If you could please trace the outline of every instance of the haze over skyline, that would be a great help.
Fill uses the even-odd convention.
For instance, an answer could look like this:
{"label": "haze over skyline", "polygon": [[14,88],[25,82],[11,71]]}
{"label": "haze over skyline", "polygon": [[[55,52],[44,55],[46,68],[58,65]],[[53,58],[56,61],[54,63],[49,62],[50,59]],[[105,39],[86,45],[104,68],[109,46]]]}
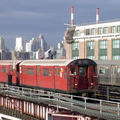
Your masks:
{"label": "haze over skyline", "polygon": [[64,23],[69,24],[70,24],[70,12],[71,6],[74,6],[75,11],[74,14],[74,20],[76,25],[82,23],[95,22],[96,20],[96,8],[99,8],[100,13],[99,16],[100,21],[112,20],[116,19],[120,19],[119,10],[120,12],[120,6],[119,8],[120,1],[118,0],[108,1],[110,0],[101,1],[103,0],[94,0],[90,1],[86,0],[79,0],[81,1],[75,0],[24,0],[20,0],[22,1],[14,0],[0,0],[0,28],[0,36],[2,36],[8,49],[13,50],[14,50],[15,46],[15,41],[16,37],[23,37],[26,44],[29,40],[33,38],[38,38],[39,34],[43,34],[44,38],[48,44],[54,47],[56,47],[58,42],[61,42],[63,39],[63,37],[65,30],[68,26],[64,25]]}

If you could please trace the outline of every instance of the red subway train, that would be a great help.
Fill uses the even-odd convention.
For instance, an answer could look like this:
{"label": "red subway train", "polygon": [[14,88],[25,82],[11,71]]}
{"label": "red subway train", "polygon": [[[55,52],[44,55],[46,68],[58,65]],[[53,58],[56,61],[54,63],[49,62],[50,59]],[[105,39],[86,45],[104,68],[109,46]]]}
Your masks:
{"label": "red subway train", "polygon": [[12,85],[18,85],[23,87],[27,87],[43,89],[53,91],[71,93],[77,93],[92,92],[96,90],[97,88],[98,79],[97,74],[97,65],[93,60],[87,59],[54,59],[46,60],[42,59],[44,60],[17,60],[19,61],[11,60],[1,60],[0,63],[0,83],[2,83]]}

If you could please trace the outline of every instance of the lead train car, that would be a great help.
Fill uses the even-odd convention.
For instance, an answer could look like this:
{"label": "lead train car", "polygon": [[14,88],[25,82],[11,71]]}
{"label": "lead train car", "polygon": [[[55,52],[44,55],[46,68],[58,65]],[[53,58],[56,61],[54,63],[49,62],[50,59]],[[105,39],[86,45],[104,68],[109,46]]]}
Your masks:
{"label": "lead train car", "polygon": [[48,90],[52,90],[60,92],[74,93],[85,92],[90,92],[97,89],[97,80],[98,82],[96,68],[97,64],[93,61],[89,59],[79,59],[75,60],[71,59],[64,59],[58,60],[51,59],[53,60],[26,60],[21,62],[20,65],[20,86],[29,87],[40,88]]}

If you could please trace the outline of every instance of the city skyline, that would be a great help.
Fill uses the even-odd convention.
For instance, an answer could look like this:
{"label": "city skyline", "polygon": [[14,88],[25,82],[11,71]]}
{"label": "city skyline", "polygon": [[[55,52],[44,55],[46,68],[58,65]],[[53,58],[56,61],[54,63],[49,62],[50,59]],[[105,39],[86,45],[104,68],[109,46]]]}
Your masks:
{"label": "city skyline", "polygon": [[39,50],[44,51],[42,52],[46,52],[50,47],[45,40],[43,35],[41,34],[35,38],[31,38],[28,42],[25,42],[23,37],[16,37],[15,40],[15,45],[13,49],[14,50],[8,50],[10,49],[6,47],[8,46],[6,46],[4,38],[1,36],[0,37],[0,50],[7,51],[12,51],[27,52],[35,52]]}
{"label": "city skyline", "polygon": [[100,21],[115,19],[119,19],[120,17],[119,12],[120,10],[119,5],[120,1],[116,0],[112,1],[107,0],[104,2],[100,0],[94,0],[90,1],[84,0],[78,1],[76,0],[72,1],[64,0],[58,1],[54,0],[50,0],[42,1],[44,0],[38,1],[40,0],[32,1],[34,0],[24,1],[19,1],[13,0],[11,1],[7,0],[3,0],[5,1],[1,1],[0,8],[0,29],[1,27],[0,36],[4,37],[5,42],[5,46],[6,45],[8,49],[13,50],[15,45],[15,38],[18,37],[23,37],[25,40],[25,42],[28,42],[31,38],[40,35],[38,34],[43,34],[47,43],[52,46],[57,46],[57,43],[61,42],[63,39],[64,34],[65,30],[68,26],[63,25],[66,24],[70,24],[70,10],[71,6],[74,6],[75,10],[74,16],[75,24],[77,25],[81,23],[95,22],[96,7],[100,9]]}

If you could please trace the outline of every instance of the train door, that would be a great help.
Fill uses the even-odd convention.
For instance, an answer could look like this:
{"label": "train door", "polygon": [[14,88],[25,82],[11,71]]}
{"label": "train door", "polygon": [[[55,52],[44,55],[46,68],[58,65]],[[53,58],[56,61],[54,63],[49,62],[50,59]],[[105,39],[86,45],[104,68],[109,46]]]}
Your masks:
{"label": "train door", "polygon": [[16,85],[19,85],[20,84],[20,80],[19,71],[20,71],[19,68],[19,64],[17,64],[16,67]]}
{"label": "train door", "polygon": [[111,83],[110,84],[114,85],[116,82],[116,73],[115,75],[116,71],[116,66],[115,65],[111,65]]}
{"label": "train door", "polygon": [[78,67],[78,74],[79,88],[81,90],[83,90],[88,88],[88,84],[87,71],[87,67],[82,66],[83,67],[79,66],[81,67]]}
{"label": "train door", "polygon": [[37,66],[37,77],[36,86],[40,86],[40,76],[41,70],[40,66]]}
{"label": "train door", "polygon": [[57,66],[55,67],[54,68],[54,73],[55,77],[54,75],[55,81],[55,89],[59,89],[60,85],[59,76],[59,67]]}
{"label": "train door", "polygon": [[19,70],[20,68],[20,81],[19,81],[21,85],[25,83],[25,72],[26,70],[24,65],[22,66],[20,66]]}
{"label": "train door", "polygon": [[70,81],[68,82],[69,84],[68,85],[71,90],[78,90],[79,89],[78,86],[79,82],[78,84],[78,67],[76,66],[70,66],[70,69],[69,67],[70,73],[69,71],[70,75]]}

